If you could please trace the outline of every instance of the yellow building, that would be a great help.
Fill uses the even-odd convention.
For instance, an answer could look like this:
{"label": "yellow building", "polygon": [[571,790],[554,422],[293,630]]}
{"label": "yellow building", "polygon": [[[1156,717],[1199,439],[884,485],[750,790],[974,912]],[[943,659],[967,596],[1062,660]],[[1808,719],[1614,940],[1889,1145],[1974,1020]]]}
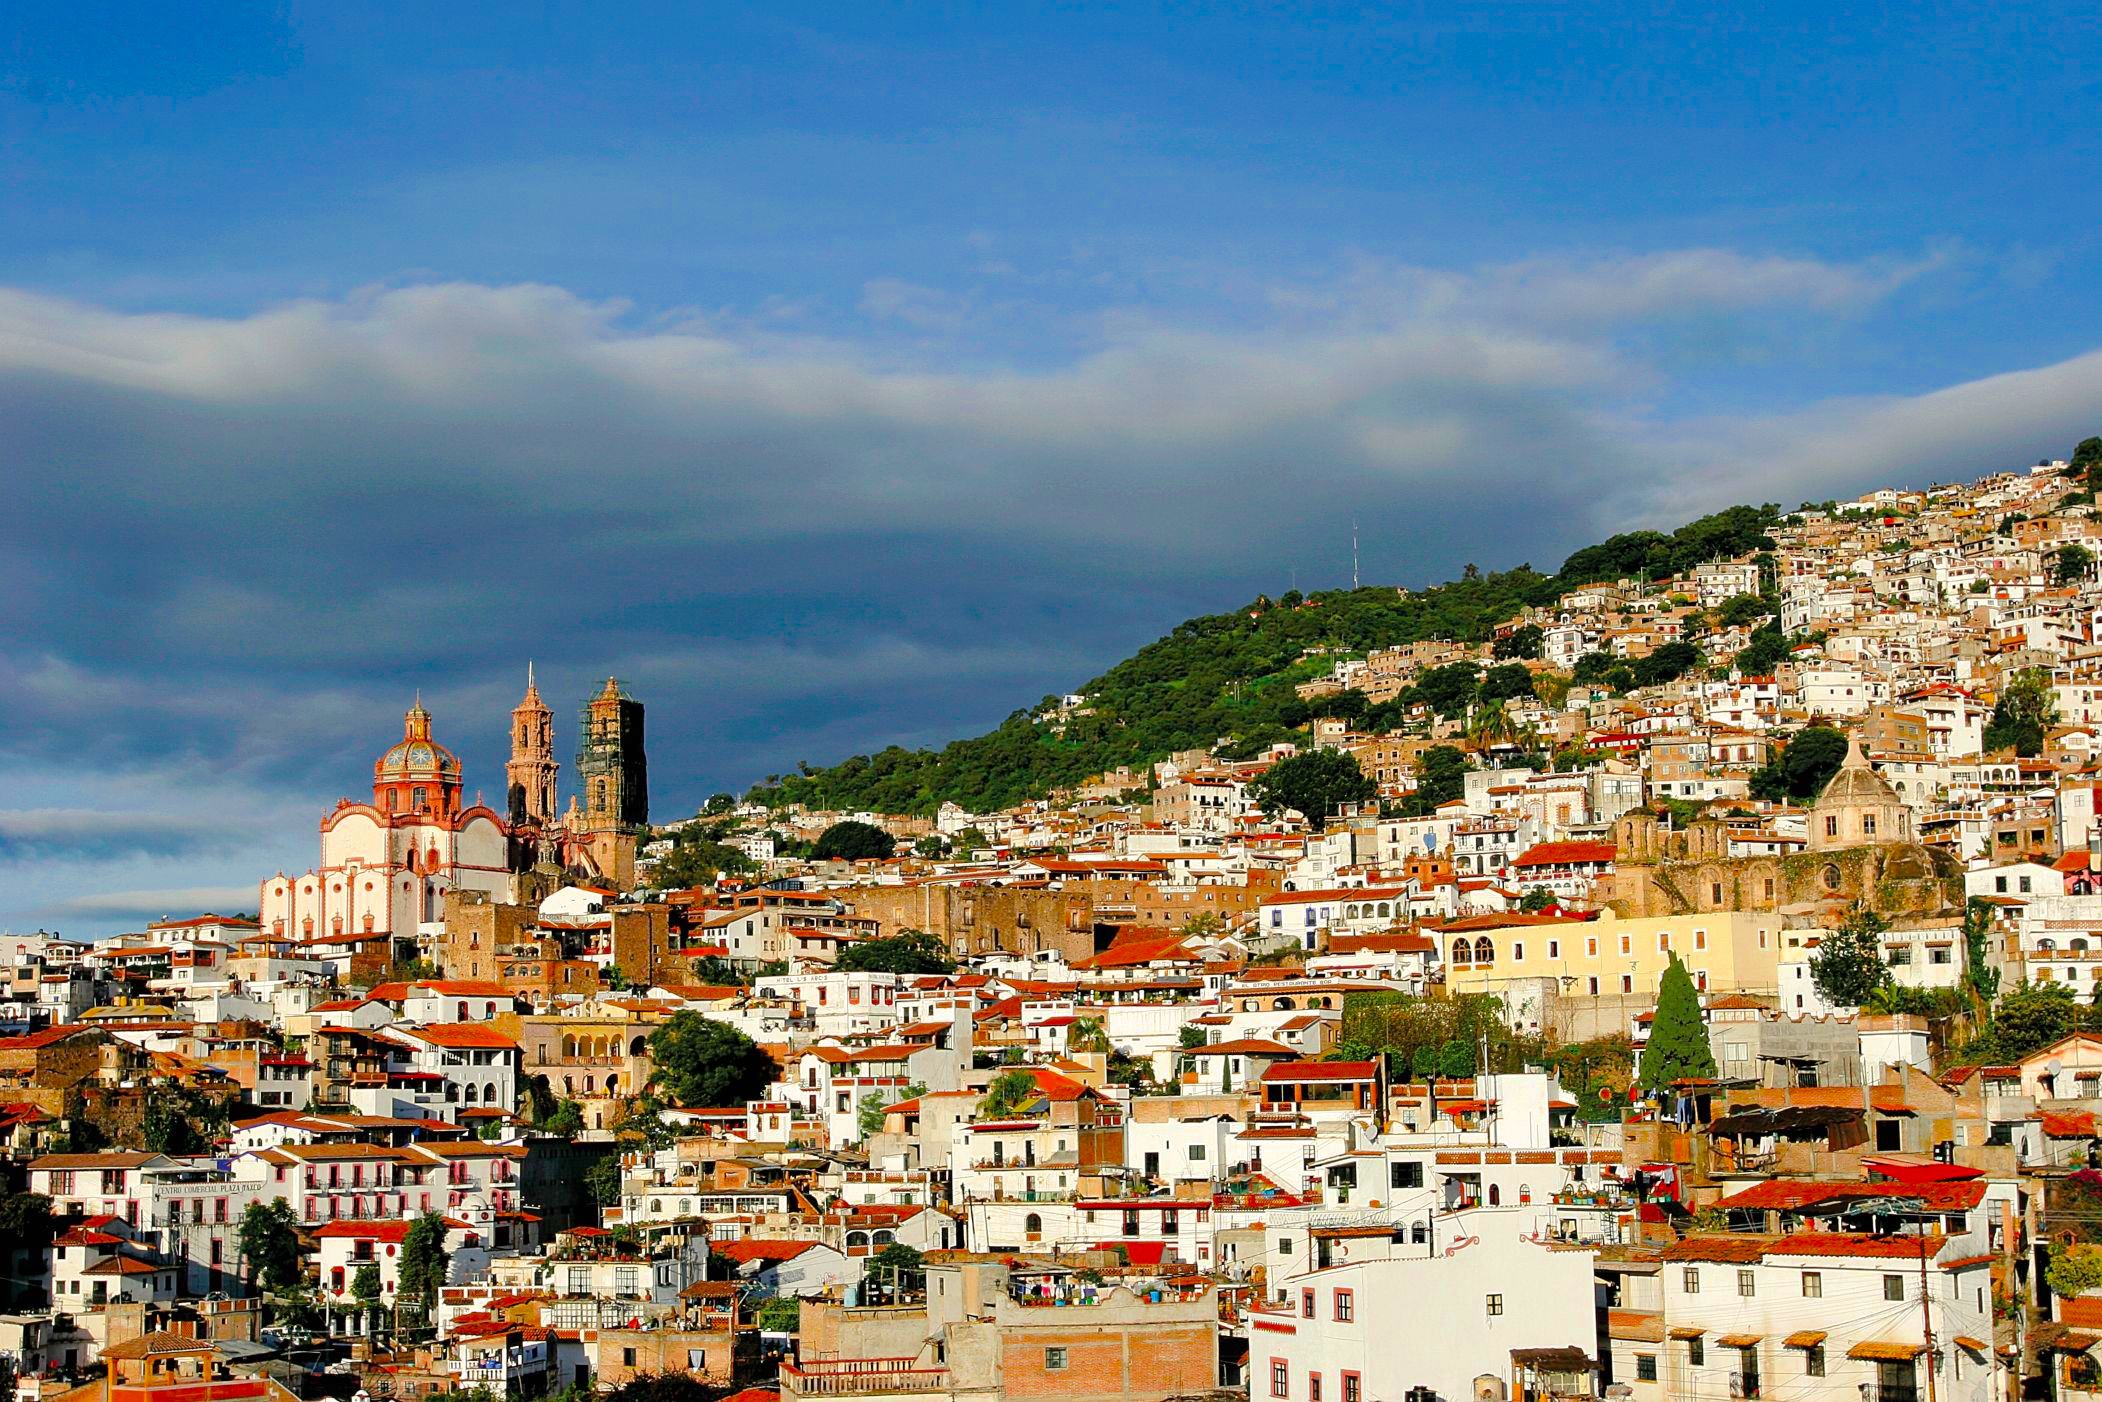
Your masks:
{"label": "yellow building", "polygon": [[1530,989],[1544,979],[1558,980],[1563,996],[1654,995],[1672,954],[1677,954],[1704,993],[1771,992],[1777,989],[1782,920],[1774,913],[1718,912],[1631,919],[1619,918],[1610,908],[1590,917],[1512,912],[1475,916],[1424,927],[1438,943],[1448,990],[1455,993],[1499,993],[1523,981]]}

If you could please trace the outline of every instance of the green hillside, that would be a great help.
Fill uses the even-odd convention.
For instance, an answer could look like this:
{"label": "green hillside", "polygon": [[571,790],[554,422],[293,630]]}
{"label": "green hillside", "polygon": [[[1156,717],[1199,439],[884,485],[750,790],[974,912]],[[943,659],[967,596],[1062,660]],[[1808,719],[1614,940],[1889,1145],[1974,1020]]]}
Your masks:
{"label": "green hillside", "polygon": [[772,805],[926,814],[950,800],[978,813],[1003,808],[1124,765],[1148,765],[1178,750],[1206,747],[1229,736],[1236,751],[1251,752],[1305,724],[1310,712],[1293,687],[1328,671],[1333,656],[1305,658],[1310,647],[1347,655],[1431,638],[1483,642],[1497,625],[1578,585],[1627,577],[1663,578],[1715,558],[1772,548],[1765,530],[1780,518],[1777,506],[1734,506],[1671,532],[1631,532],[1578,551],[1552,576],[1525,566],[1502,573],[1474,575],[1402,597],[1393,588],[1362,588],[1254,601],[1236,612],[1194,618],[1081,687],[1092,714],[1069,716],[1060,727],[1036,720],[1056,699],[1016,712],[989,733],[932,750],[887,749],[752,789],[752,799]]}

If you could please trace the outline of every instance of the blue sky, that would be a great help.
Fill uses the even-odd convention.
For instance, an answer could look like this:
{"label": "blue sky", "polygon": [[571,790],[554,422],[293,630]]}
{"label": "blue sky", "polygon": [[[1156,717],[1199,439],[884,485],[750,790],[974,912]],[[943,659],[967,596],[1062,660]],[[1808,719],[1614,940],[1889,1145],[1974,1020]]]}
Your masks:
{"label": "blue sky", "polygon": [[2099,418],[2096,25],[2092,7],[1289,6],[465,6],[29,4],[0,14],[0,459],[14,504],[0,537],[0,924],[95,932],[239,898],[261,874],[311,862],[319,812],[361,784],[419,686],[477,786],[498,789],[503,719],[532,656],[564,728],[595,677],[617,670],[650,705],[653,790],[664,817],[772,772],[886,743],[938,743],[1083,679],[1189,614],[1347,577],[1349,520],[1362,521],[1367,578],[1421,584],[1467,563],[1549,565],[1596,536],[1741,500],[1794,500],[1983,472],[2063,452]]}

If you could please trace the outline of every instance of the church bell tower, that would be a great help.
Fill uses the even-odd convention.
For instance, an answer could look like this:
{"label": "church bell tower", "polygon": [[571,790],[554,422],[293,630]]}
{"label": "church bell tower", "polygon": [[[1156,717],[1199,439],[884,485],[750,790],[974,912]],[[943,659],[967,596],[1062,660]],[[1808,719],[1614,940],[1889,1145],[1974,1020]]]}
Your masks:
{"label": "church bell tower", "polygon": [[509,819],[514,826],[529,823],[548,828],[556,817],[556,785],[559,766],[554,757],[551,710],[540,697],[529,662],[528,685],[523,699],[511,714],[511,757],[506,767]]}

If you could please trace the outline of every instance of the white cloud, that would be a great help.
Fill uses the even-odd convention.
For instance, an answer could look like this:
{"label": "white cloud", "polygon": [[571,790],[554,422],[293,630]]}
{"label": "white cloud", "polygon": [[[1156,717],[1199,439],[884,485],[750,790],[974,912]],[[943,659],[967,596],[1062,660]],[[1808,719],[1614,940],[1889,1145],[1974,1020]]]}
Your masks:
{"label": "white cloud", "polygon": [[1698,248],[1636,255],[1560,255],[1454,271],[1358,261],[1323,277],[1233,277],[1216,317],[1104,314],[1085,349],[1016,365],[932,358],[925,346],[974,329],[978,295],[881,278],[864,287],[861,311],[924,345],[822,335],[809,308],[644,314],[547,286],[392,286],[231,316],[126,313],[28,292],[0,290],[0,423],[7,424],[12,509],[0,515],[0,762],[89,777],[98,796],[12,794],[17,830],[0,912],[56,909],[50,892],[103,883],[156,897],[240,874],[239,862],[167,856],[200,810],[273,865],[307,859],[318,808],[351,790],[418,685],[492,792],[503,721],[529,656],[552,699],[618,671],[650,701],[654,789],[668,804],[852,749],[966,733],[1091,673],[1190,613],[1347,577],[1347,522],[1364,523],[1368,576],[1418,584],[1479,562],[1547,566],[1604,531],[1673,521],[1731,500],[1792,500],[1989,469],[2064,448],[2082,433],[2102,385],[2102,352],[1909,396],[1802,403],[1777,413],[1683,420],[1670,412],[1675,366],[1645,357],[1638,332],[1686,319],[1857,318],[1942,265],[1938,255],[1843,262]]}
{"label": "white cloud", "polygon": [[206,912],[229,914],[255,911],[261,883],[248,885],[210,886],[100,892],[66,899],[54,907],[58,912],[96,919],[112,917],[127,921],[143,921],[166,917],[183,918]]}

